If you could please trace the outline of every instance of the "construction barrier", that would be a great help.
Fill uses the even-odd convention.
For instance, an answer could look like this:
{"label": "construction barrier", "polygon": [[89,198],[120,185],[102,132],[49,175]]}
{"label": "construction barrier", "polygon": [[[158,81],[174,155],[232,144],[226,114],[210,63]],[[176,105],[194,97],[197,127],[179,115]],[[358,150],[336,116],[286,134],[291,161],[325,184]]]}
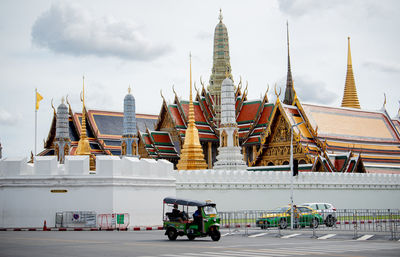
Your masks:
{"label": "construction barrier", "polygon": [[127,230],[128,227],[130,223],[130,217],[129,213],[112,213],[110,214],[98,214],[97,217],[97,223],[100,230],[115,230],[113,229],[122,230]]}

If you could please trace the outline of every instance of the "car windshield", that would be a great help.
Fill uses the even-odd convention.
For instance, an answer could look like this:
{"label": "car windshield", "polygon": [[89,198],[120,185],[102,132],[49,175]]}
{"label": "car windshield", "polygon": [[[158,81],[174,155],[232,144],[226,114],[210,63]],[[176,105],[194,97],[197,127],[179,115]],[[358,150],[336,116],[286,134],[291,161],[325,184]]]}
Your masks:
{"label": "car windshield", "polygon": [[290,208],[288,207],[279,207],[275,209],[274,212],[281,213],[285,212]]}
{"label": "car windshield", "polygon": [[217,214],[217,211],[215,207],[213,206],[205,206],[204,208],[204,212],[206,215]]}

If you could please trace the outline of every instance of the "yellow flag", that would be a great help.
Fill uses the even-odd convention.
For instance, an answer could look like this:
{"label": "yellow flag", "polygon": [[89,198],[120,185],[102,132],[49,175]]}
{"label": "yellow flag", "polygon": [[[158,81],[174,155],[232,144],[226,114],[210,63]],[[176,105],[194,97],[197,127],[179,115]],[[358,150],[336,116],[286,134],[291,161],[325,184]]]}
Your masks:
{"label": "yellow flag", "polygon": [[40,102],[43,98],[37,91],[36,93],[36,110],[40,109],[39,108],[39,104]]}

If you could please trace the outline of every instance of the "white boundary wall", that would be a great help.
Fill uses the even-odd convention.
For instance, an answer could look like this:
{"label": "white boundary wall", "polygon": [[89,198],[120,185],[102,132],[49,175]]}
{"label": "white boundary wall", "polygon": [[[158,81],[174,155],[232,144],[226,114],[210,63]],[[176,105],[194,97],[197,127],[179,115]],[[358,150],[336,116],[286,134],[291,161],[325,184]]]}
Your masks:
{"label": "white boundary wall", "polygon": [[[0,160],[0,227],[42,227],[45,219],[48,227],[53,227],[55,223],[55,213],[63,211],[94,211],[98,214],[109,213],[130,213],[130,226],[152,225],[161,224],[162,216],[162,199],[166,196],[175,195],[176,191],[175,179],[173,175],[173,164],[164,160],[157,161],[149,159],[125,158],[121,159],[116,156],[98,156],[96,163],[96,172],[89,172],[89,158],[85,156],[67,156],[65,165],[58,164],[55,156],[35,157],[35,164],[27,164],[26,158],[11,158]],[[67,193],[52,193],[51,190],[67,190]]]}
{"label": "white boundary wall", "polygon": [[[197,170],[195,171],[180,171],[176,173],[177,196],[184,198],[203,200],[211,200],[217,203],[218,210],[223,211],[250,210],[265,210],[289,204],[290,200],[290,173],[275,171],[237,171]],[[394,174],[327,173],[323,172],[301,172],[298,177],[294,177],[294,203],[299,204],[307,202],[330,202],[337,208],[366,208],[370,209],[379,208],[400,208],[400,175]]]}
{"label": "white boundary wall", "polygon": [[[97,156],[96,172],[89,171],[89,158],[85,156],[67,156],[65,164],[58,164],[54,155],[47,157],[35,157],[35,164],[28,164],[26,158],[9,158],[0,160],[0,227],[42,227],[45,219],[48,226],[55,226],[55,212],[70,211],[94,211],[98,214],[113,213],[130,213],[130,226],[141,226],[160,225],[162,221],[162,199],[167,196],[175,196],[192,199],[216,201],[219,211],[254,210],[265,210],[288,204],[290,195],[290,172],[268,171],[242,171],[212,170],[174,171],[171,163],[164,160],[142,159],[111,156]],[[294,180],[294,200],[296,204],[307,202],[330,202],[337,208],[400,208],[400,175],[390,174],[355,174],[302,172]],[[66,190],[66,193],[52,193],[51,190]]]}

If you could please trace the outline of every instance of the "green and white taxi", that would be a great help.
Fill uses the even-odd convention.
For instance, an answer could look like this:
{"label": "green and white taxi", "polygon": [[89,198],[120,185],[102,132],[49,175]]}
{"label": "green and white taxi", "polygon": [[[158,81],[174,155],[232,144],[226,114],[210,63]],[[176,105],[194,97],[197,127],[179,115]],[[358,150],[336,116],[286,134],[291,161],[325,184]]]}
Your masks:
{"label": "green and white taxi", "polygon": [[[264,213],[261,217],[256,220],[256,226],[262,228],[260,229],[265,229],[271,227],[279,227],[280,229],[284,229],[291,225],[291,210],[290,206],[283,206],[285,207],[280,207],[272,211]],[[294,208],[294,218],[293,216],[294,223],[294,227],[304,227],[309,226],[312,228],[317,228],[319,224],[323,224],[323,217],[316,211],[308,207],[304,206],[298,206]]]}

